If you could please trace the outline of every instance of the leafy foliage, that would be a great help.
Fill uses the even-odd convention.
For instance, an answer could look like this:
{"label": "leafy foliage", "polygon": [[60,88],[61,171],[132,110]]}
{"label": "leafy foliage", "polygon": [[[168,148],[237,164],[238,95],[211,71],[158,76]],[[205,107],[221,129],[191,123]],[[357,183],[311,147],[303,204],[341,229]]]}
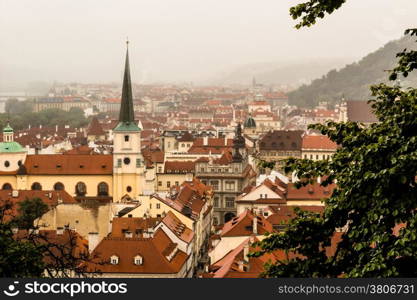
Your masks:
{"label": "leafy foliage", "polygon": [[38,198],[32,199],[27,199],[19,204],[19,209],[18,207],[19,214],[13,220],[14,225],[21,229],[29,230],[29,229],[33,228],[35,220],[42,216],[42,215],[48,211],[48,207],[42,200]]}
{"label": "leafy foliage", "polygon": [[12,206],[10,203],[4,203],[0,208],[0,215],[2,222],[0,222],[0,277],[40,277],[44,269],[44,264],[42,260],[42,253],[39,246],[27,241],[19,241],[15,239],[12,229],[12,223],[5,221],[8,214]]}
{"label": "leafy foliage", "polygon": [[[417,250],[417,219],[416,210],[417,188],[415,179],[417,168],[417,88],[403,91],[398,87],[390,87],[384,84],[371,88],[376,98],[372,104],[380,122],[367,128],[355,123],[336,123],[330,122],[325,125],[311,125],[341,145],[331,161],[315,161],[291,159],[287,161],[286,172],[294,171],[304,185],[320,176],[329,175],[322,185],[326,185],[337,180],[337,187],[330,198],[325,201],[326,208],[323,216],[302,212],[291,222],[287,231],[283,234],[273,234],[259,244],[263,250],[257,254],[280,249],[299,256],[276,265],[269,265],[266,270],[266,276],[333,277],[343,274],[348,277],[386,277],[416,275],[417,269],[409,270],[400,266],[399,258],[414,261]],[[326,256],[326,250],[334,233],[341,228],[347,228],[333,256]],[[398,224],[407,224],[396,237],[393,233],[393,228]]]}
{"label": "leafy foliage", "polygon": [[[390,75],[390,80],[396,80],[398,76],[399,73],[403,75],[405,77],[407,77],[409,73],[416,69],[417,69],[417,51],[404,49],[403,51],[397,54],[397,56],[399,59],[398,66],[392,70],[392,71]],[[405,35],[416,36],[417,36],[417,28],[413,29],[408,29],[405,31]]]}
{"label": "leafy foliage", "polygon": [[75,232],[66,229],[61,236],[57,237],[49,231],[40,231],[37,221],[48,209],[46,205],[39,199],[34,199],[27,199],[19,204],[17,216],[12,215],[13,209],[13,204],[9,202],[2,202],[0,208],[0,277],[12,277],[16,278],[27,277],[42,277],[46,275],[49,277],[60,277],[85,276],[86,263],[92,259],[84,246]]}
{"label": "leafy foliage", "polygon": [[[341,146],[336,152],[331,161],[316,162],[305,159],[289,159],[286,163],[285,172],[293,172],[300,180],[299,185],[306,185],[319,176],[327,176],[321,184],[325,186],[333,182],[337,182],[337,187],[329,198],[325,200],[325,210],[323,216],[298,210],[297,215],[289,224],[288,229],[283,233],[271,234],[262,241],[257,243],[261,250],[251,254],[257,256],[280,249],[287,253],[287,259],[273,264],[266,264],[263,276],[270,277],[411,277],[417,276],[417,185],[416,181],[417,167],[417,89],[411,88],[406,89],[381,83],[370,88],[374,99],[370,101],[379,122],[368,127],[352,122],[341,123],[329,122],[325,125],[318,124],[309,126],[316,129]],[[391,72],[391,79],[395,79],[394,75],[399,73],[406,77],[408,73],[417,67],[416,52],[405,50],[397,56],[400,57],[399,65]],[[340,241],[336,243],[334,239],[336,231],[340,236]],[[410,30],[405,33],[416,35],[417,30]]]}
{"label": "leafy foliage", "polygon": [[295,19],[301,18],[301,20],[296,26],[297,29],[304,27],[309,27],[315,24],[318,18],[324,18],[326,14],[330,14],[342,6],[347,0],[311,0],[306,2],[302,3],[290,8],[290,15]]}

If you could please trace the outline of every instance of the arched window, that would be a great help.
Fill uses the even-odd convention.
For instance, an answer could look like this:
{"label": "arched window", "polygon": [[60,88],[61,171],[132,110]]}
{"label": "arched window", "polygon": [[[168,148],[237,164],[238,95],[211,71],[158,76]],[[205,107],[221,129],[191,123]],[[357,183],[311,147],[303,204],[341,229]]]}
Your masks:
{"label": "arched window", "polygon": [[4,183],[2,187],[3,190],[12,190],[12,185],[8,183]]}
{"label": "arched window", "polygon": [[117,265],[119,262],[119,257],[116,255],[112,255],[110,258],[110,263],[114,265]]}
{"label": "arched window", "polygon": [[31,187],[31,190],[42,190],[42,187],[40,183],[38,182],[34,182]]}
{"label": "arched window", "polygon": [[224,217],[224,222],[226,223],[235,217],[235,214],[230,212],[229,212],[225,214]]}
{"label": "arched window", "polygon": [[58,182],[54,184],[54,190],[56,191],[60,191],[65,189],[65,188],[63,184],[64,183]]}
{"label": "arched window", "polygon": [[143,263],[143,257],[140,255],[136,255],[134,258],[134,264],[137,265],[142,265]]}
{"label": "arched window", "polygon": [[109,191],[108,184],[104,182],[102,182],[98,184],[98,196],[107,196],[109,195]]}
{"label": "arched window", "polygon": [[77,196],[85,196],[86,194],[86,184],[83,182],[78,182],[75,187],[75,192]]}

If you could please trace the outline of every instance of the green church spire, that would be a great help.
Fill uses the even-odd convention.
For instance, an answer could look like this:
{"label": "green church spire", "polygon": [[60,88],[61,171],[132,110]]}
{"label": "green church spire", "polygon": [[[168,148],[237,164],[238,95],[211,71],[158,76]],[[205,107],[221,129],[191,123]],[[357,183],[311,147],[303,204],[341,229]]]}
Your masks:
{"label": "green church spire", "polygon": [[123,79],[122,96],[119,117],[119,122],[114,131],[138,131],[140,130],[135,121],[134,116],[133,99],[131,79],[130,73],[129,56],[128,47],[129,41],[126,42],[127,45],[124,75]]}

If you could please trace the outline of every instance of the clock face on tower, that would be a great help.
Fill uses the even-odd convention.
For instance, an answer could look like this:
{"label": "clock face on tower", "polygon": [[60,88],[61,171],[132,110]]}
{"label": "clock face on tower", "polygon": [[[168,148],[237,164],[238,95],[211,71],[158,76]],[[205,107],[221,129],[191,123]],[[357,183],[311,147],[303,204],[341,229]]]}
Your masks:
{"label": "clock face on tower", "polygon": [[126,157],[125,157],[123,161],[125,165],[129,165],[130,163],[130,158]]}

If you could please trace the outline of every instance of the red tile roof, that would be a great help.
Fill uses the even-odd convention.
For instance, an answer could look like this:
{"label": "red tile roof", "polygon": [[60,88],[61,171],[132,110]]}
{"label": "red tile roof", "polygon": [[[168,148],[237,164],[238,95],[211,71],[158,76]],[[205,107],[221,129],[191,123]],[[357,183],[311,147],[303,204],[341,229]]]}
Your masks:
{"label": "red tile roof", "polygon": [[117,218],[113,218],[112,223],[112,230],[110,234],[111,237],[125,237],[125,232],[132,232],[132,238],[143,238],[143,232],[149,229],[153,229],[160,221],[161,223],[161,218],[142,218],[122,217]]}
{"label": "red tile roof", "polygon": [[[179,250],[174,255],[170,261],[166,256],[173,253],[171,251],[175,249],[175,245],[165,233],[161,230],[157,230],[153,238],[114,238],[110,237],[104,238],[94,250],[92,255],[97,256],[92,263],[87,263],[87,271],[93,272],[98,270],[103,273],[142,274],[176,274],[182,269],[188,258],[187,254]],[[134,257],[140,255],[143,259],[143,263],[139,265],[134,264]],[[119,259],[118,264],[110,264],[110,258],[115,254]]]}
{"label": "red tile roof", "polygon": [[268,232],[272,232],[273,230],[272,224],[268,221],[262,216],[255,215],[247,209],[238,216],[232,219],[228,222],[224,224],[220,234],[222,237],[243,236],[249,236],[254,234],[253,230],[253,226],[254,218],[258,219],[257,220],[257,234],[263,235]]}
{"label": "red tile roof", "polygon": [[327,150],[336,150],[337,148],[337,144],[329,139],[327,136],[319,135],[305,135],[304,137],[303,135],[302,145],[302,149]]}
{"label": "red tile roof", "polygon": [[165,173],[171,173],[169,174],[180,173],[193,173],[195,169],[195,163],[192,161],[167,161],[166,160],[164,170],[165,168]]}
{"label": "red tile roof", "polygon": [[323,199],[328,198],[332,195],[333,190],[336,186],[335,184],[331,184],[325,187],[321,186],[319,183],[315,182],[314,184],[310,184],[304,187],[297,189],[293,183],[289,183],[287,191],[287,197],[286,195],[287,200],[313,200],[318,201]]}
{"label": "red tile roof", "polygon": [[28,155],[24,164],[27,174],[38,175],[111,175],[113,172],[113,155],[65,155],[55,154],[53,155]]}
{"label": "red tile roof", "polygon": [[93,117],[86,131],[87,131],[87,135],[101,136],[106,134],[105,133],[102,127],[97,118],[98,117]]}
{"label": "red tile roof", "polygon": [[194,236],[194,232],[183,223],[181,221],[175,214],[170,211],[169,210],[167,214],[162,220],[162,221],[178,238],[187,243],[189,243],[193,240]]}
{"label": "red tile roof", "polygon": [[349,121],[367,123],[373,123],[378,121],[375,114],[373,113],[371,105],[366,102],[368,101],[348,101],[346,102],[347,106],[347,113],[348,119]]}

